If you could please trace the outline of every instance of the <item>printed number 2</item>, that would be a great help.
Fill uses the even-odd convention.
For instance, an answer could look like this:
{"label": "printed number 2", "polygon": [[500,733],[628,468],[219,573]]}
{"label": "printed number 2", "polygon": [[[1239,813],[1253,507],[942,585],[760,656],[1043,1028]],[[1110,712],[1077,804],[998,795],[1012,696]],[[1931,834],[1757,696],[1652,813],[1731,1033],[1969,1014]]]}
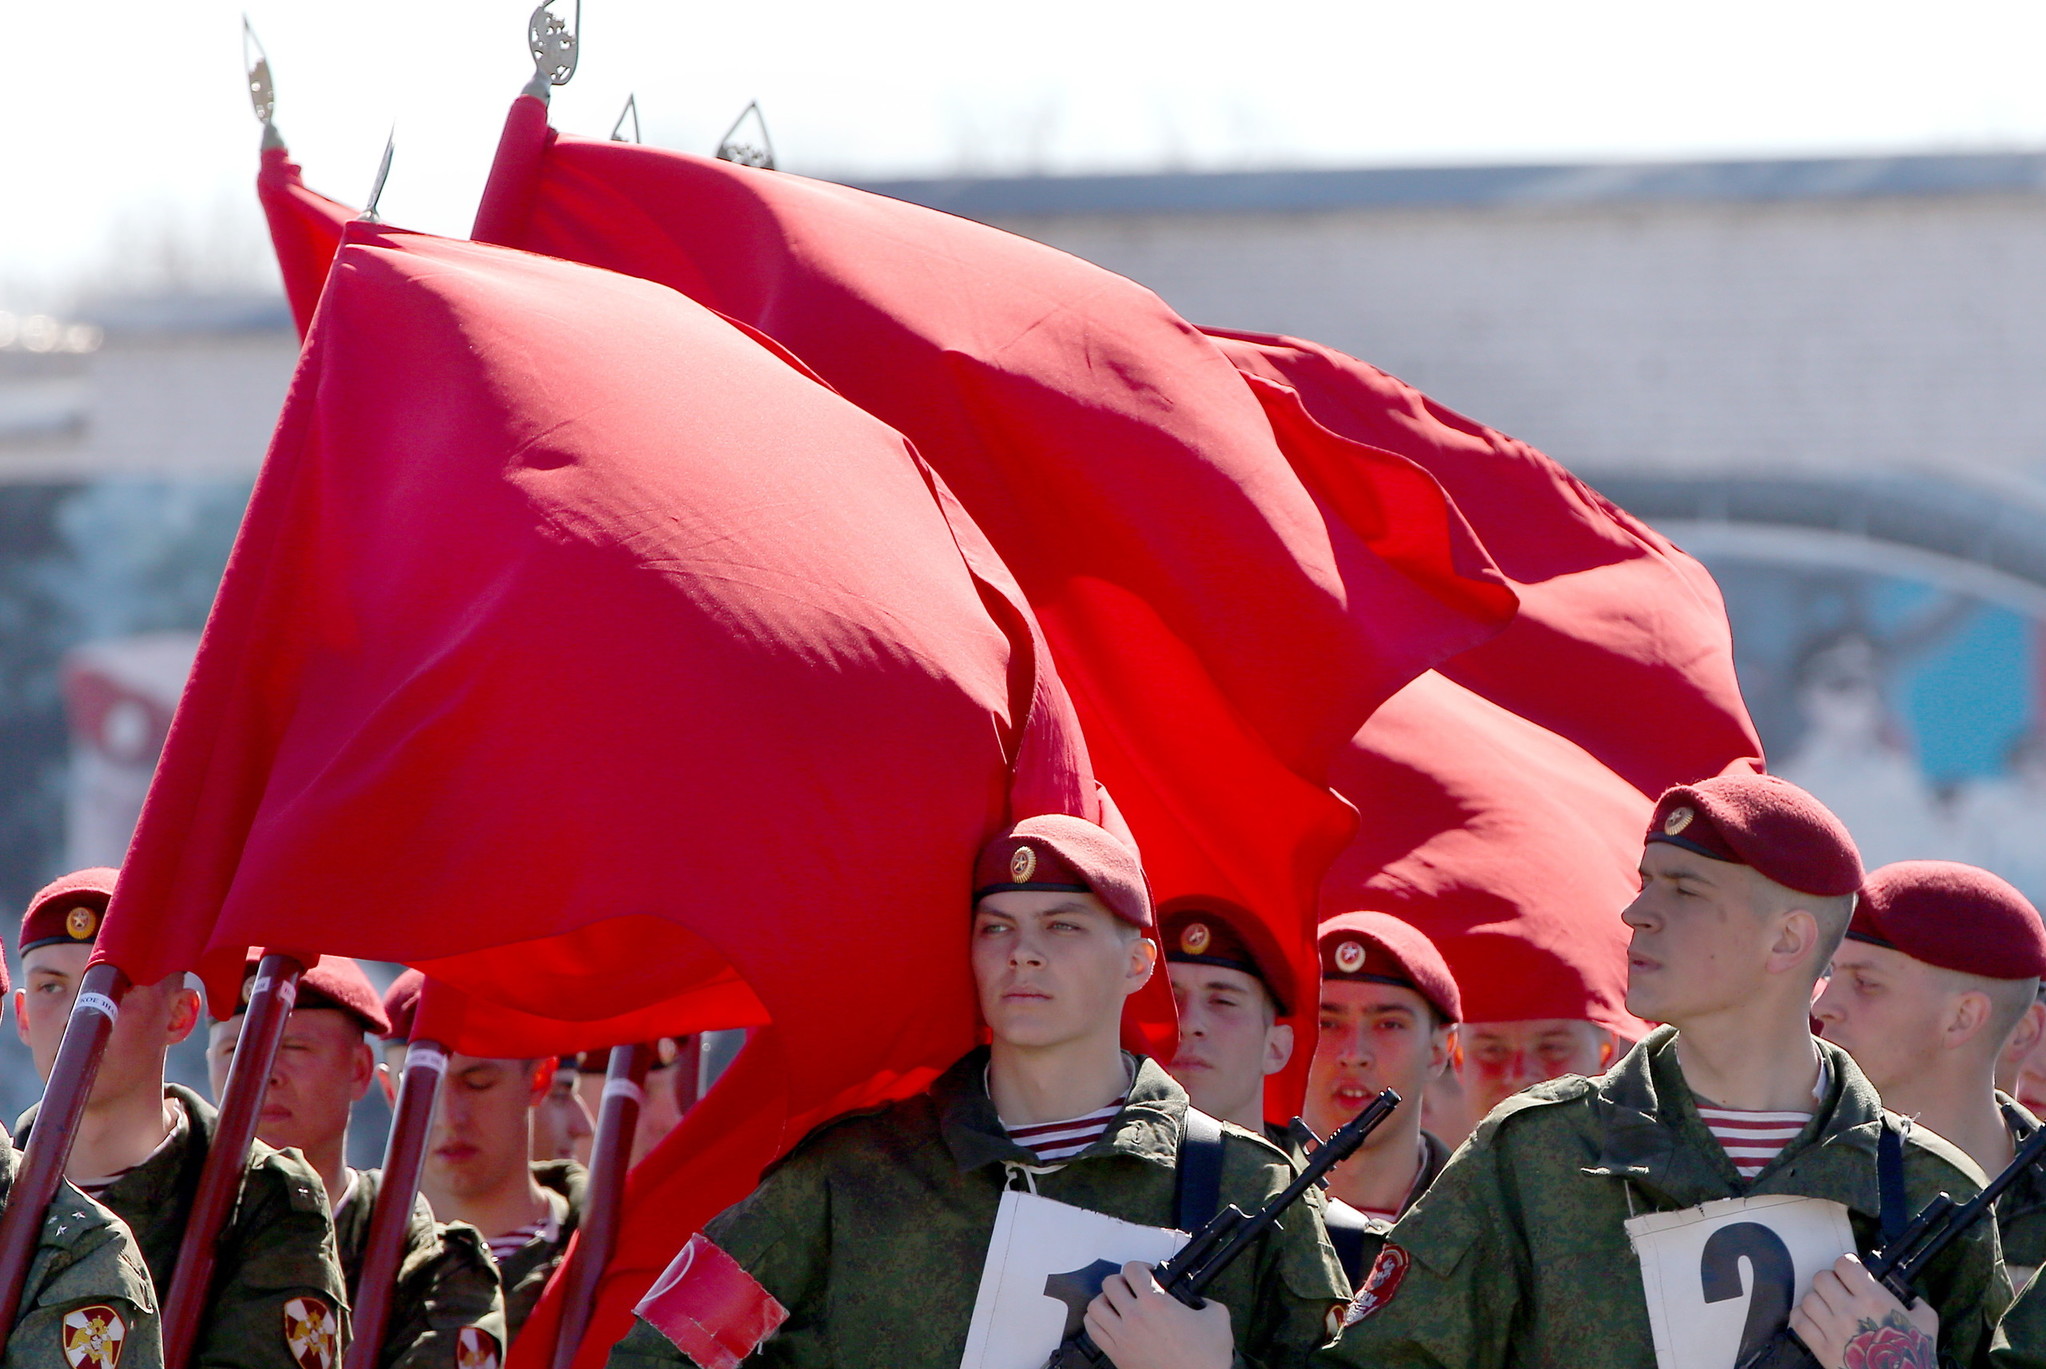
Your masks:
{"label": "printed number 2", "polygon": [[1738,1222],[1720,1228],[1708,1238],[1701,1257],[1701,1278],[1704,1301],[1711,1304],[1739,1297],[1743,1291],[1738,1263],[1745,1257],[1749,1265],[1751,1284],[1748,1308],[1739,1349],[1732,1362],[1738,1366],[1769,1344],[1775,1333],[1788,1323],[1795,1280],[1794,1260],[1783,1241],[1771,1228],[1755,1222]]}

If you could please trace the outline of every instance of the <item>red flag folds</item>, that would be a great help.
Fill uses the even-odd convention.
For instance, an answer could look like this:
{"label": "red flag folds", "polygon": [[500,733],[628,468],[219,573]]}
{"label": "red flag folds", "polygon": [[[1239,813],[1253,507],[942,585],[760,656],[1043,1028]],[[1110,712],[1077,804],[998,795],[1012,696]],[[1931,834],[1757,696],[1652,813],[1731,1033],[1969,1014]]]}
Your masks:
{"label": "red flag folds", "polygon": [[357,212],[306,187],[300,169],[283,146],[263,148],[257,183],[258,196],[266,216],[289,304],[301,338],[307,333],[345,227]]}

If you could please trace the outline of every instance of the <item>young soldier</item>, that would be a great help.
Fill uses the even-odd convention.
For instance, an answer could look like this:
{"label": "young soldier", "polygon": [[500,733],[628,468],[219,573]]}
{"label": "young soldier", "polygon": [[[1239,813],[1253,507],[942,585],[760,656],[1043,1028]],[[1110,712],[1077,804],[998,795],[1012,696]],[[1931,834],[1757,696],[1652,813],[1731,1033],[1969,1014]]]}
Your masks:
{"label": "young soldier", "polygon": [[[581,1214],[587,1172],[573,1160],[531,1161],[534,1111],[547,1094],[555,1073],[556,1059],[500,1059],[451,1053],[440,1089],[420,1185],[437,1219],[468,1224],[482,1233],[502,1281],[507,1338],[514,1341],[563,1255]],[[402,974],[386,995],[384,1005],[398,1039],[408,1039],[418,994]]]}
{"label": "young soldier", "polygon": [[[2040,1121],[1995,1087],[1995,1070],[2011,1036],[2030,1016],[2046,964],[2046,924],[2023,894],[1988,871],[1948,861],[1906,861],[1883,867],[1868,877],[1842,947],[1833,957],[1831,978],[1813,1009],[1825,1037],[1850,1053],[1889,1108],[1959,1146],[1989,1175],[2004,1168]],[[2013,1284],[2022,1287],[2046,1258],[2046,1177],[2034,1166],[2000,1197],[1996,1210],[2003,1251]]]}
{"label": "young soldier", "polygon": [[[1657,804],[1641,864],[1642,892],[1622,915],[1630,929],[1628,1011],[1663,1023],[1602,1078],[1546,1082],[1505,1102],[1477,1129],[1420,1203],[1396,1225],[1353,1309],[1337,1354],[1353,1365],[1570,1366],[1597,1369],[1656,1365],[1656,1337],[1695,1339],[1707,1298],[1740,1293],[1741,1267],[1792,1283],[1790,1242],[1810,1251],[1836,1239],[1868,1250],[1878,1243],[1886,1207],[1901,1221],[1942,1190],[1963,1201],[1983,1180],[1967,1155],[1921,1129],[1905,1135],[1846,1053],[1809,1035],[1811,992],[1847,927],[1862,869],[1851,840],[1836,818],[1807,793],[1773,777],[1727,776],[1669,790]],[[1993,1229],[1985,1225],[1934,1262],[1926,1291],[1943,1318],[1942,1351],[1957,1364],[1975,1363],[2008,1296]],[[1721,1255],[1710,1272],[1692,1239]],[[1708,1209],[1722,1199],[1777,1199]],[[1730,1241],[1701,1239],[1732,1228]]]}
{"label": "young soldier", "polygon": [[[176,975],[156,984],[135,986],[124,996],[69,1157],[67,1177],[124,1221],[136,1237],[159,1294],[169,1291],[199,1178],[215,1133],[217,1114],[196,1092],[164,1081],[165,1052],[198,1025],[199,997]],[[329,1213],[319,1175],[302,1158],[254,1143],[243,1178],[240,1199],[219,1238],[217,1264],[206,1316],[194,1353],[197,1363],[239,1369],[335,1369],[345,1349],[347,1306]],[[69,874],[37,893],[21,923],[25,990],[17,1000],[21,1032],[44,1079],[48,1078],[118,872],[102,868]],[[33,1108],[22,1120],[23,1137],[33,1126]]]}
{"label": "young soldier", "polygon": [[[798,1144],[749,1195],[693,1238],[638,1310],[642,1319],[611,1353],[612,1369],[662,1369],[688,1358],[706,1367],[755,1356],[762,1366],[957,1366],[974,1336],[1002,1336],[1005,1288],[1033,1306],[1059,1300],[1121,1369],[1223,1369],[1235,1365],[1298,1365],[1329,1336],[1329,1321],[1347,1294],[1311,1198],[1224,1274],[1199,1312],[1161,1292],[1142,1263],[1105,1261],[1091,1236],[1049,1278],[1027,1261],[1013,1282],[1002,1275],[1022,1261],[1018,1236],[989,1258],[999,1211],[1031,1212],[1067,1231],[1103,1224],[1098,1213],[1152,1229],[1175,1226],[1175,1190],[1188,1112],[1187,1096],[1158,1065],[1119,1050],[1122,1005],[1154,971],[1150,900],[1135,850],[1100,827],[1068,816],[1027,818],[984,849],[977,864],[969,947],[975,988],[992,1043],[969,1052],[919,1097],[831,1122]],[[1262,1137],[1224,1122],[1219,1143],[1220,1201],[1254,1209],[1285,1186],[1294,1170]],[[1060,1323],[1040,1323],[1048,1355]],[[1022,1343],[1002,1341],[1008,1359]]]}
{"label": "young soldier", "polygon": [[[637,1115],[628,1168],[636,1165],[679,1124],[684,1113],[684,1089],[691,1104],[694,1100],[697,1037],[663,1037],[647,1043],[651,1061],[642,1086],[643,1099]],[[593,1120],[601,1110],[603,1089],[608,1075],[610,1050],[587,1051],[575,1058],[574,1105],[582,1115]],[[536,1159],[541,1159],[541,1132],[548,1127],[559,1084],[559,1074],[535,1117]],[[582,1135],[579,1158],[587,1163],[594,1132],[593,1127]]]}
{"label": "young soldier", "polygon": [[[1387,1086],[1413,1101],[1449,1067],[1462,1003],[1458,987],[1438,949],[1421,931],[1383,912],[1351,912],[1326,920],[1319,929],[1321,972],[1318,1043],[1309,1071],[1302,1121],[1324,1138],[1357,1115]],[[1423,1128],[1419,1107],[1401,1107],[1330,1178],[1329,1234],[1354,1284],[1370,1266],[1393,1223],[1427,1190],[1449,1160],[1449,1148]]]}
{"label": "young soldier", "polygon": [[1266,1135],[1282,1146],[1287,1144],[1285,1127],[1269,1127],[1264,1112],[1265,1079],[1285,1067],[1291,1058],[1295,1038],[1291,1024],[1278,1020],[1289,1014],[1289,997],[1275,986],[1290,981],[1284,973],[1283,957],[1268,951],[1260,957],[1251,942],[1258,934],[1252,914],[1220,899],[1177,899],[1161,910],[1162,938],[1179,1025],[1178,1045],[1169,1073],[1186,1091],[1193,1105],[1211,1116]]}
{"label": "young soldier", "polygon": [[[4,1337],[4,1360],[11,1369],[161,1369],[162,1357],[158,1310],[148,1270],[132,1235],[108,1210],[67,1183],[61,1183],[45,1213],[38,1243],[24,1285],[17,1322]],[[0,1126],[0,1213],[5,1213],[21,1163],[4,1126]],[[0,1012],[10,991],[4,945],[0,945]]]}
{"label": "young soldier", "polygon": [[1463,1079],[1475,1118],[1481,1118],[1506,1099],[1534,1085],[1568,1075],[1594,1076],[1603,1072],[1615,1058],[1615,1038],[1609,1030],[1587,1019],[1552,1018],[1506,1021],[1466,1022],[1460,1029]]}
{"label": "young soldier", "polygon": [[[340,1260],[352,1298],[359,1287],[370,1222],[381,1180],[380,1170],[355,1170],[345,1163],[350,1111],[376,1081],[376,1059],[365,1032],[384,1034],[390,1026],[375,990],[354,960],[328,955],[305,973],[276,1055],[259,1120],[257,1137],[270,1147],[298,1149],[320,1174],[334,1219]],[[498,1273],[476,1229],[462,1224],[438,1225],[424,1196],[415,1199],[378,1360],[380,1369],[496,1369],[506,1339]],[[215,1022],[209,1043],[209,1070],[216,1099],[223,1091],[244,1017],[239,1003],[231,1016]],[[257,966],[251,959],[244,983],[244,999]]]}

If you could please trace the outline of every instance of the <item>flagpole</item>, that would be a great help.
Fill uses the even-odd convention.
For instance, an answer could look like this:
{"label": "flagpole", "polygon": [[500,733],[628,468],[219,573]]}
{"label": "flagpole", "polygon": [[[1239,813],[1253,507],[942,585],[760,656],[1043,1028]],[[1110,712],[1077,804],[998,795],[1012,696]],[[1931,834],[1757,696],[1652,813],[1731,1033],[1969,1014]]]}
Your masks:
{"label": "flagpole", "polygon": [[637,1043],[612,1048],[592,1148],[592,1159],[582,1218],[564,1270],[557,1276],[563,1281],[562,1307],[552,1359],[553,1369],[571,1369],[588,1326],[601,1280],[617,1246],[622,1194],[644,1096],[643,1087],[651,1056],[649,1045]]}
{"label": "flagpole", "polygon": [[416,1200],[435,1099],[447,1068],[447,1048],[437,1041],[417,1037],[410,1042],[387,1143],[381,1181],[372,1214],[358,1281],[349,1291],[353,1325],[345,1369],[374,1369],[378,1362],[404,1252],[403,1244]]}
{"label": "flagpole", "polygon": [[185,1369],[206,1312],[217,1259],[218,1236],[237,1200],[278,1046],[294,1004],[304,964],[283,953],[268,953],[260,960],[220,1106],[216,1127],[183,1236],[170,1289],[162,1298],[164,1369]]}
{"label": "flagpole", "polygon": [[99,1064],[130,982],[126,974],[112,963],[103,962],[88,967],[71,1011],[4,1215],[0,1215],[0,1342],[13,1331],[29,1267],[40,1241],[45,1212],[59,1185]]}

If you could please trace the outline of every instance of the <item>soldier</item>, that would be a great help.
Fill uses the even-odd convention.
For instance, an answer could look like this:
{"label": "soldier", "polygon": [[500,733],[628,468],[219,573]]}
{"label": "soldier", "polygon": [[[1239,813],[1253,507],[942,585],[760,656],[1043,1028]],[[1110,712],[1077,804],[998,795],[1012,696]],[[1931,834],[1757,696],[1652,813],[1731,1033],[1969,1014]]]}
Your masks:
{"label": "soldier", "polygon": [[[1429,1083],[1448,1071],[1462,1009],[1459,989],[1439,951],[1423,933],[1385,912],[1349,912],[1320,925],[1319,1033],[1301,1118],[1317,1135],[1326,1136],[1358,1114],[1385,1087],[1418,1102]],[[1449,1160],[1449,1147],[1423,1128],[1420,1107],[1402,1107],[1330,1176],[1329,1235],[1355,1285],[1369,1268],[1393,1223],[1423,1195]]]}
{"label": "soldier", "polygon": [[587,1165],[594,1134],[594,1119],[580,1092],[579,1056],[565,1055],[555,1061],[548,1092],[535,1114],[532,1160],[539,1161],[572,1159]]}
{"label": "soldier", "polygon": [[[647,1043],[651,1061],[642,1086],[643,1099],[637,1115],[628,1166],[635,1166],[680,1123],[687,1102],[694,1102],[696,1081],[697,1037],[661,1037]],[[599,1111],[611,1054],[609,1050],[588,1051],[575,1058],[574,1086],[576,1107],[583,1116],[593,1119]],[[587,1163],[594,1128],[581,1135],[577,1157]],[[569,1116],[558,1114],[570,1135],[575,1125]],[[542,1109],[556,1106],[552,1092]],[[536,1118],[536,1144],[542,1125]],[[542,1158],[537,1148],[535,1158]]]}
{"label": "soldier", "polygon": [[1136,851],[1100,827],[1071,816],[1026,818],[983,849],[976,866],[968,952],[990,1044],[967,1053],[921,1096],[826,1123],[771,1168],[753,1194],[719,1216],[693,1239],[638,1308],[641,1319],[611,1353],[611,1369],[667,1369],[684,1360],[722,1366],[754,1354],[767,1366],[979,1365],[984,1347],[999,1346],[1004,1360],[1050,1352],[1060,1330],[1056,1318],[1019,1329],[1051,1297],[1067,1303],[1066,1327],[1083,1326],[1121,1369],[1219,1369],[1234,1364],[1299,1365],[1325,1340],[1348,1289],[1322,1235],[1315,1196],[1211,1287],[1212,1302],[1198,1312],[1159,1291],[1144,1261],[1109,1257],[1113,1242],[1170,1250],[1180,1163],[1219,1166],[1218,1201],[1254,1209],[1292,1178],[1288,1159],[1254,1132],[1190,1115],[1186,1093],[1156,1064],[1119,1050],[1123,1004],[1154,972],[1156,949],[1141,935],[1154,916]]}
{"label": "soldier", "polygon": [[[421,1188],[437,1218],[468,1224],[482,1233],[502,1281],[507,1341],[515,1340],[575,1232],[582,1210],[587,1172],[573,1160],[531,1161],[533,1119],[554,1078],[556,1059],[502,1059],[450,1053],[422,1171]],[[384,1004],[396,1039],[409,1039],[418,991],[401,975],[386,995]]]}
{"label": "soldier", "polygon": [[[39,1240],[25,1281],[16,1323],[5,1336],[4,1358],[11,1369],[162,1369],[162,1352],[158,1309],[149,1273],[133,1236],[107,1209],[66,1182],[61,1184],[45,1212]],[[5,1213],[21,1161],[4,1126],[0,1126],[0,1213]],[[0,1011],[10,992],[4,945],[0,945]],[[22,1000],[15,998],[18,1028]]]}
{"label": "soldier", "polygon": [[1209,1115],[1267,1135],[1284,1149],[1291,1144],[1287,1129],[1268,1125],[1264,1107],[1265,1080],[1289,1064],[1295,1042],[1292,1024],[1278,1020],[1290,1014],[1291,982],[1282,956],[1268,948],[1261,954],[1253,948],[1253,939],[1262,942],[1259,926],[1250,912],[1218,899],[1178,899],[1161,909],[1162,938],[1179,1024],[1178,1048],[1168,1072],[1186,1091],[1193,1105]]}
{"label": "soldier", "polygon": [[[390,1024],[373,986],[353,959],[328,955],[303,975],[266,1090],[257,1133],[261,1142],[279,1149],[297,1148],[320,1174],[334,1219],[339,1257],[352,1296],[359,1287],[370,1224],[382,1175],[378,1169],[356,1170],[346,1164],[349,1113],[375,1081],[377,1061],[364,1033],[386,1034]],[[497,1271],[477,1230],[464,1224],[438,1225],[424,1196],[416,1197],[378,1359],[379,1369],[496,1369],[506,1340],[502,1295]],[[244,1016],[239,1004],[232,1015],[214,1023],[209,1044],[209,1069],[216,1098],[223,1092]],[[244,1000],[257,966],[252,958],[244,982]]]}
{"label": "soldier", "polygon": [[[2013,1034],[2031,1018],[2041,976],[2046,974],[2046,930],[2037,911],[2018,890],[1984,869],[1945,861],[1905,861],[1882,867],[1868,877],[1825,990],[1813,1008],[1825,1037],[1849,1052],[1889,1108],[1962,1148],[1989,1175],[2009,1165],[2017,1147],[2040,1125],[2037,1117],[1995,1088],[1995,1070]],[[2013,1283],[2021,1287],[2046,1259],[2046,1177],[2034,1166],[1997,1200],[1997,1218],[2004,1255]]]}
{"label": "soldier", "polygon": [[[214,1136],[218,1115],[196,1092],[164,1080],[165,1054],[198,1025],[199,996],[174,975],[158,984],[135,986],[124,996],[68,1160],[67,1177],[123,1220],[134,1234],[158,1291],[169,1290],[202,1167]],[[193,1353],[198,1364],[242,1369],[335,1369],[345,1348],[348,1306],[320,1175],[301,1158],[257,1142],[252,1146],[233,1217],[220,1233],[208,1310]],[[38,892],[23,918],[22,1031],[44,1080],[48,1078],[118,872],[100,867],[67,875]],[[33,1126],[33,1108],[19,1127],[25,1138]]]}
{"label": "soldier", "polygon": [[[1627,1010],[1663,1023],[1601,1078],[1552,1080],[1506,1101],[1481,1124],[1422,1200],[1396,1225],[1360,1293],[1336,1354],[1345,1362],[1369,1366],[1456,1365],[1472,1368],[1568,1363],[1581,1369],[1657,1365],[1657,1345],[1695,1344],[1708,1301],[1741,1294],[1741,1268],[1779,1283],[1786,1307],[1795,1293],[1792,1251],[1868,1249],[1941,1190],[1965,1200],[1984,1180],[1966,1154],[1922,1129],[1906,1134],[1844,1051],[1809,1035],[1812,988],[1846,930],[1862,868],[1851,840],[1836,818],[1806,792],[1773,777],[1725,776],[1665,792],[1655,810],[1641,863],[1642,892],[1622,915],[1631,931]],[[1933,1263],[1926,1291],[1943,1318],[1942,1353],[1961,1365],[1976,1362],[2008,1297],[1994,1230],[1983,1225]]]}

